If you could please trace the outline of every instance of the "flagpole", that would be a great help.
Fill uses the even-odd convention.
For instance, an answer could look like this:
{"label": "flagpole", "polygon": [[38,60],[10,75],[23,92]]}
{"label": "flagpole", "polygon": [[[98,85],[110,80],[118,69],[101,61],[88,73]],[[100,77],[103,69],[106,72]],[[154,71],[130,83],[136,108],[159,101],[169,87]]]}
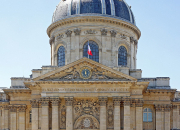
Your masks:
{"label": "flagpole", "polygon": [[[88,47],[89,45],[89,39],[88,41]],[[88,55],[88,60],[89,58],[89,53]]]}

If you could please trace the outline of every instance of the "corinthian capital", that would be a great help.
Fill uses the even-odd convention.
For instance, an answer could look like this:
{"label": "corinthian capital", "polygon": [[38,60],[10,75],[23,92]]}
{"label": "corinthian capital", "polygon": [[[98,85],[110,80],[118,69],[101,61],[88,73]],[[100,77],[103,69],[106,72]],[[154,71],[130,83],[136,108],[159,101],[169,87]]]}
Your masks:
{"label": "corinthian capital", "polygon": [[139,100],[135,100],[136,106],[137,107],[143,107],[143,103],[144,103],[143,99],[137,99]]}
{"label": "corinthian capital", "polygon": [[10,112],[17,112],[17,106],[11,105],[9,105],[9,108]]}
{"label": "corinthian capital", "polygon": [[19,107],[18,105],[19,112],[25,112],[27,107],[25,106],[27,105],[20,105]]}
{"label": "corinthian capital", "polygon": [[120,106],[121,102],[121,97],[113,97],[114,106]]}
{"label": "corinthian capital", "polygon": [[47,97],[43,98],[41,98],[41,106],[49,106],[49,98]]}
{"label": "corinthian capital", "polygon": [[58,98],[50,98],[51,102],[52,102],[52,106],[59,106],[60,103],[60,99]]}
{"label": "corinthian capital", "polygon": [[39,101],[34,99],[35,100],[32,100],[30,101],[32,108],[38,108],[39,106]]}
{"label": "corinthian capital", "polygon": [[100,106],[106,106],[107,98],[108,97],[99,97]]}
{"label": "corinthian capital", "polygon": [[66,32],[67,37],[71,37],[72,31],[68,29]]}
{"label": "corinthian capital", "polygon": [[131,104],[130,100],[131,102],[130,98],[125,98],[123,100],[124,102],[124,106],[130,106],[130,102]]}
{"label": "corinthian capital", "polygon": [[66,106],[72,106],[73,104],[73,102],[74,98],[72,97],[65,97]]}

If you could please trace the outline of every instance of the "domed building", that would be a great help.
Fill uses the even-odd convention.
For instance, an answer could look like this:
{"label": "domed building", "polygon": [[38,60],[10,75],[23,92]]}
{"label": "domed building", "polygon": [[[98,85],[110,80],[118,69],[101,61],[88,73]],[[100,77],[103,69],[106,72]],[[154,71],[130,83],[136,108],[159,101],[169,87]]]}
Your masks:
{"label": "domed building", "polygon": [[171,130],[176,130],[180,129],[180,93],[170,87],[169,81],[170,77],[143,78],[141,69],[136,69],[137,51],[138,41],[141,35],[140,31],[136,25],[135,18],[130,6],[123,0],[61,0],[56,8],[52,18],[52,22],[48,28],[47,33],[50,39],[49,41],[51,48],[51,66],[44,66],[40,69],[33,69],[30,78],[18,77],[11,77],[11,88],[1,88],[0,117],[0,129],[3,130]]}

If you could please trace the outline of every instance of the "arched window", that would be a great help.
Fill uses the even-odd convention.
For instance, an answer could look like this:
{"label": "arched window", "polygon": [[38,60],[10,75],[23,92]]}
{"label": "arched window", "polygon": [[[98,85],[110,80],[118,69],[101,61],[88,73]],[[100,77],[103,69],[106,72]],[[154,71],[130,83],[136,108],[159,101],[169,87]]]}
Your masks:
{"label": "arched window", "polygon": [[143,112],[143,122],[152,122],[152,110],[149,108],[145,108]]}
{"label": "arched window", "polygon": [[[90,56],[89,54],[89,59],[93,60],[97,62],[99,62],[99,48],[96,42],[92,41],[89,41],[89,45],[92,52],[92,55],[94,56]],[[88,52],[87,54],[88,50],[88,41],[84,44],[83,49],[83,57],[87,57],[88,59]]]}
{"label": "arched window", "polygon": [[65,48],[62,46],[60,46],[57,53],[57,58],[58,66],[64,66],[65,64]]}
{"label": "arched window", "polygon": [[125,47],[124,46],[120,46],[118,50],[118,66],[127,66],[127,51]]}

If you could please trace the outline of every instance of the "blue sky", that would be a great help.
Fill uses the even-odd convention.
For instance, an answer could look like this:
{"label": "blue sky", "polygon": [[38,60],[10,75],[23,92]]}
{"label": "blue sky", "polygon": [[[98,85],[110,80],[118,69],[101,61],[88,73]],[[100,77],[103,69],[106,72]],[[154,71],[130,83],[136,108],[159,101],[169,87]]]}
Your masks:
{"label": "blue sky", "polygon": [[[23,77],[21,76],[29,77],[32,69],[39,69],[43,65],[50,65],[50,50],[49,39],[46,33],[46,28],[50,25],[52,16],[56,6],[59,2],[59,0],[33,0],[29,1],[23,0],[13,0],[9,1],[5,0],[2,0],[0,6],[0,62],[0,87],[10,87],[11,82],[10,81],[10,77]],[[180,87],[178,83],[179,79],[180,69],[179,70],[180,62],[180,17],[180,10],[179,6],[180,4],[180,0],[167,0],[161,1],[153,0],[149,1],[145,0],[126,0],[127,3],[132,6],[132,9],[136,18],[136,23],[142,34],[138,44],[137,68],[143,70],[142,77],[170,77],[171,79],[170,84],[172,88],[176,88],[180,90]]]}

